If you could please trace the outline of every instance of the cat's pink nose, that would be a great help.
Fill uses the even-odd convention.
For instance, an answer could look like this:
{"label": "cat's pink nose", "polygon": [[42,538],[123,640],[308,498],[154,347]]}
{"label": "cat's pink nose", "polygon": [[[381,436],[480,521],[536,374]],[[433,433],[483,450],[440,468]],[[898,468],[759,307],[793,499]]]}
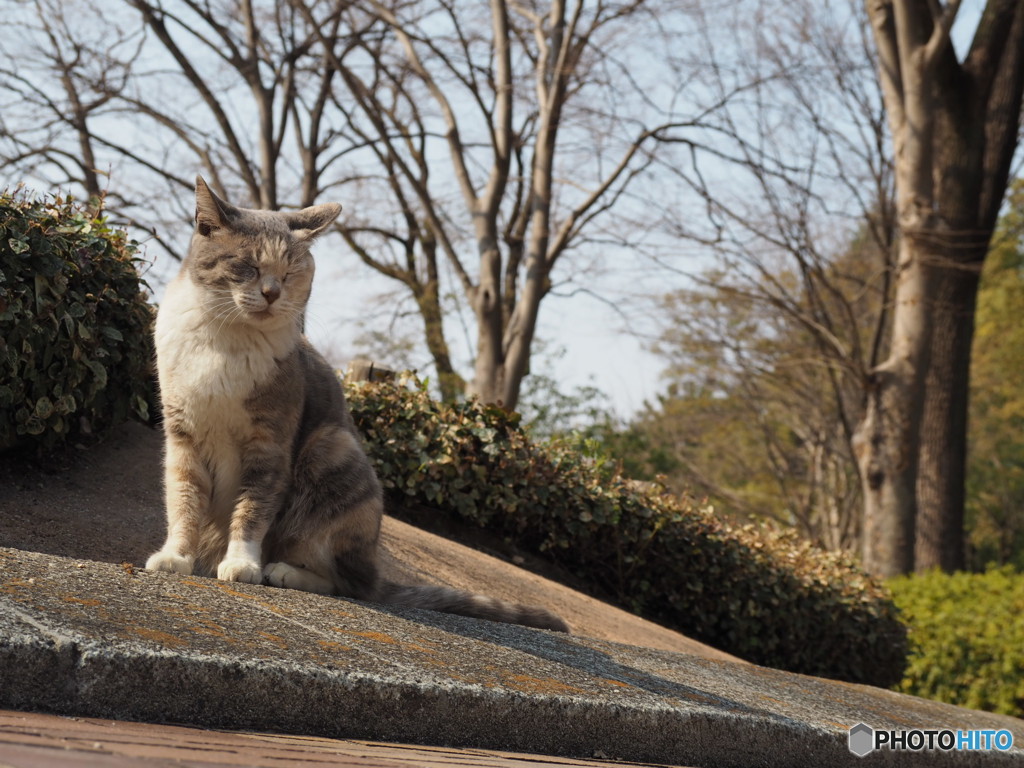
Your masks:
{"label": "cat's pink nose", "polygon": [[281,287],[279,282],[275,279],[272,279],[264,281],[261,287],[261,293],[269,304],[273,304],[279,297],[281,293]]}

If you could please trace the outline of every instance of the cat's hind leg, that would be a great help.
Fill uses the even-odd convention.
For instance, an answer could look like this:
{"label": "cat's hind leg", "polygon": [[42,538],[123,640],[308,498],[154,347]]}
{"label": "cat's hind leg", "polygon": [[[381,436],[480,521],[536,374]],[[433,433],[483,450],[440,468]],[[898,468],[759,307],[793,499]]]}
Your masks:
{"label": "cat's hind leg", "polygon": [[295,462],[294,473],[295,494],[284,515],[274,524],[268,561],[288,565],[301,564],[301,572],[296,574],[284,568],[264,571],[268,581],[298,588],[360,599],[373,599],[378,585],[376,549],[383,506],[382,492],[372,468],[355,434],[340,424],[328,423],[319,427],[308,436]]}

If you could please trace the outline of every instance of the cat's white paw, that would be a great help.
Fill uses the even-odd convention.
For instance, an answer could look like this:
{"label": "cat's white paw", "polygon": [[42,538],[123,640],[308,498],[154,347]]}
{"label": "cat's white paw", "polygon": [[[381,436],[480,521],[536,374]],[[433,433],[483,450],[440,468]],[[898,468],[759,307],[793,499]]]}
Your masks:
{"label": "cat's white paw", "polygon": [[218,566],[217,577],[222,580],[248,583],[253,584],[261,584],[263,580],[263,570],[258,562],[240,558],[225,558]]}
{"label": "cat's white paw", "polygon": [[273,586],[281,588],[290,588],[290,582],[294,583],[298,569],[283,562],[274,562],[267,565],[263,570],[263,574],[267,583]]}
{"label": "cat's white paw", "polygon": [[161,571],[178,573],[184,575],[191,575],[193,572],[194,562],[194,558],[190,556],[183,556],[170,551],[160,550],[149,557],[145,566],[147,570]]}
{"label": "cat's white paw", "polygon": [[267,565],[264,569],[264,577],[271,586],[294,589],[322,594],[332,594],[333,586],[330,581],[304,568],[298,568],[283,562],[274,562]]}

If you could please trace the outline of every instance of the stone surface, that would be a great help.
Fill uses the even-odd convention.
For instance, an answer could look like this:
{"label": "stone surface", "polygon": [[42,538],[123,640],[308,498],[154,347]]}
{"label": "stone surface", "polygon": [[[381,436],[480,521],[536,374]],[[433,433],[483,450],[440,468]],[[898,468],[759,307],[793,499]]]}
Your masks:
{"label": "stone surface", "polygon": [[[105,442],[60,458],[41,463],[0,456],[0,546],[114,563],[131,562],[141,565],[162,543],[165,529],[161,483],[161,434],[136,423],[124,423]],[[388,578],[405,583],[432,583],[477,592],[508,600],[545,606],[564,617],[578,633],[613,641],[731,660],[735,657],[491,556],[387,517],[383,527],[383,571]]]}
{"label": "stone surface", "polygon": [[[199,724],[208,727],[283,731],[318,736],[474,747],[584,757],[598,753],[617,759],[712,767],[727,766],[1021,765],[1024,760],[1024,722],[875,689],[789,674],[756,666],[419,611],[401,611],[285,590],[147,572],[111,564],[0,549],[0,706],[102,717]],[[860,721],[878,729],[989,729],[1010,731],[1017,745],[1006,753],[876,752],[860,760],[847,749],[847,730]]]}

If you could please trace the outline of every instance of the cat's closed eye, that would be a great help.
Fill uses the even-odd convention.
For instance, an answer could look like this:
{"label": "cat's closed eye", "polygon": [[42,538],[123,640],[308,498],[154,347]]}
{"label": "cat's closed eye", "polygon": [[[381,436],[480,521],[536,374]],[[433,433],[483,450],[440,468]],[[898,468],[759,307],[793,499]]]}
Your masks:
{"label": "cat's closed eye", "polygon": [[229,271],[232,278],[238,281],[249,281],[258,278],[260,273],[257,267],[249,262],[240,261],[232,263],[229,267]]}
{"label": "cat's closed eye", "polygon": [[295,278],[300,276],[308,271],[307,266],[303,264],[294,265],[289,268],[282,278],[282,283],[287,281],[288,279]]}

